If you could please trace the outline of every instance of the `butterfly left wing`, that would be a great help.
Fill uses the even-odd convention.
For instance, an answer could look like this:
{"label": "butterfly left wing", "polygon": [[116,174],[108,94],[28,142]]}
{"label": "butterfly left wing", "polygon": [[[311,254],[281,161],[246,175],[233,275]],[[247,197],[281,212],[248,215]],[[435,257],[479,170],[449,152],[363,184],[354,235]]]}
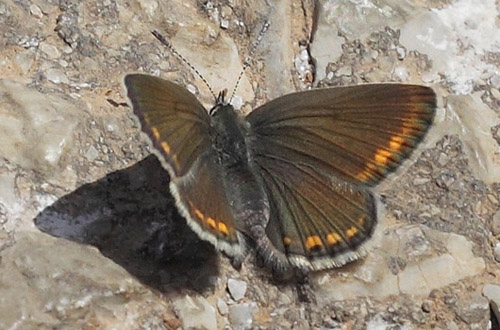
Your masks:
{"label": "butterfly left wing", "polygon": [[153,76],[142,74],[130,74],[125,77],[124,84],[133,109],[144,133],[148,135],[159,159],[171,176],[170,189],[180,212],[187,220],[188,225],[203,239],[211,242],[214,246],[232,256],[241,259],[244,252],[235,224],[228,197],[219,179],[223,174],[223,170],[217,161],[217,157],[212,146],[211,127],[211,119],[207,112],[194,95],[184,88],[174,83]]}
{"label": "butterfly left wing", "polygon": [[271,206],[271,218],[267,233],[276,248],[288,255],[290,262],[300,268],[315,270],[334,267],[356,259],[363,254],[363,243],[370,237],[376,222],[376,212],[373,197],[366,187],[376,184],[397,167],[412,151],[425,134],[433,119],[436,105],[435,93],[429,88],[412,85],[388,84],[377,84],[308,91],[287,95],[272,101],[257,109],[247,116],[251,129],[250,147],[255,161],[260,168]]}

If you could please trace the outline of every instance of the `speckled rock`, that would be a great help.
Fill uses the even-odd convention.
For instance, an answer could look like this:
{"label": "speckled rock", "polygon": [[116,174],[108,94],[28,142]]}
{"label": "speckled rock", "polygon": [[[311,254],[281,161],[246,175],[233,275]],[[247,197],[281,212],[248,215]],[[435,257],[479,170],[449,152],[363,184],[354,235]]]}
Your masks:
{"label": "speckled rock", "polygon": [[[498,146],[500,142],[498,110],[500,103],[498,8],[495,0],[363,1],[186,1],[131,0],[117,1],[50,1],[0,0],[0,131],[0,224],[0,328],[62,328],[179,329],[191,325],[215,328],[304,329],[428,328],[445,329],[486,328],[488,313],[478,320],[486,302],[474,299],[477,289],[500,278],[500,263],[493,258],[499,233],[495,228],[500,198]],[[124,73],[141,72],[156,75],[183,85],[209,108],[214,98],[196,74],[149,33],[156,28],[206,78],[216,93],[225,88],[231,91],[257,36],[266,19],[271,25],[250,60],[232,103],[245,114],[273,98],[302,89],[379,82],[403,82],[429,85],[437,92],[439,108],[433,128],[408,162],[374,190],[381,195],[379,221],[367,258],[338,269],[310,275],[310,281],[282,283],[262,267],[251,251],[240,270],[232,268],[227,258],[196,236],[178,213],[168,189],[169,178],[140,135],[124,97],[121,84]],[[228,292],[228,279],[238,279],[248,284],[243,298],[236,303]],[[190,316],[206,313],[206,324]],[[496,302],[487,294],[491,307]]]}

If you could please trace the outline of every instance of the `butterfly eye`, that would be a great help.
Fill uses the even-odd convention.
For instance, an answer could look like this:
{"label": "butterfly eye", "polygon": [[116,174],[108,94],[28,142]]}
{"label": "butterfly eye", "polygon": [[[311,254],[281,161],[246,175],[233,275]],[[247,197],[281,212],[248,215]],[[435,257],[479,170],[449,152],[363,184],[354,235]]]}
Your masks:
{"label": "butterfly eye", "polygon": [[215,106],[210,109],[209,114],[210,116],[214,116],[221,107],[221,104],[217,103]]}

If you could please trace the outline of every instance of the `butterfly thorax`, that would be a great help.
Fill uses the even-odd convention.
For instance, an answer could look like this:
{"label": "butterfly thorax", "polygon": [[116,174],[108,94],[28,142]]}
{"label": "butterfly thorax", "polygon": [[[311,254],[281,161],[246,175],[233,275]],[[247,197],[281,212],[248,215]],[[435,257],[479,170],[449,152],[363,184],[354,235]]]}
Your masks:
{"label": "butterfly thorax", "polygon": [[211,111],[212,115],[212,125],[214,129],[212,139],[213,137],[213,145],[218,154],[220,162],[225,167],[237,166],[248,162],[247,146],[245,141],[246,129],[244,119],[240,117],[231,105],[225,105],[219,104]]}
{"label": "butterfly thorax", "polygon": [[259,214],[259,222],[265,225],[268,220],[269,207],[267,197],[262,185],[262,180],[255,168],[248,148],[247,141],[249,133],[248,123],[237,113],[231,105],[224,105],[220,104],[215,107],[212,112],[212,127],[214,128],[212,137],[213,141],[213,146],[217,153],[219,165],[223,167],[224,173],[222,180],[226,190],[227,195],[231,202],[231,206],[239,230],[243,232],[248,232],[253,223],[249,223],[250,214],[254,215]]}

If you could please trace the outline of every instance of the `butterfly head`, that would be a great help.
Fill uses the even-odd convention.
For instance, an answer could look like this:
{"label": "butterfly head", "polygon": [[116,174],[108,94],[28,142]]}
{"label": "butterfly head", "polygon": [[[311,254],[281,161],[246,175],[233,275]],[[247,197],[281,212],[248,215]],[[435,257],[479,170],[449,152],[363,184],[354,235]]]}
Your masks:
{"label": "butterfly head", "polygon": [[218,95],[215,99],[215,104],[209,112],[212,117],[221,107],[229,105],[229,103],[226,99],[227,91],[227,89],[223,89],[225,90],[220,91]]}

